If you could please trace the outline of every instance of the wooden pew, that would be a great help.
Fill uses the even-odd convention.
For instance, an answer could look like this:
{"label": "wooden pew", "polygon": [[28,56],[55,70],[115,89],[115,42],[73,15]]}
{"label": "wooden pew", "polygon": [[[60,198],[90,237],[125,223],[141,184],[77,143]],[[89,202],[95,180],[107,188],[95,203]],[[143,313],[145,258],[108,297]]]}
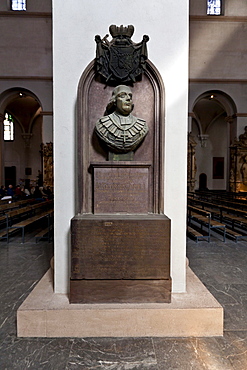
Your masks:
{"label": "wooden pew", "polygon": [[52,209],[51,211],[48,215],[47,213],[47,226],[46,228],[41,230],[40,232],[35,235],[36,243],[40,240],[43,239],[49,240],[47,241],[50,242],[52,238],[53,228],[54,212]]}
{"label": "wooden pew", "polygon": [[[206,228],[206,235],[203,235],[203,239],[207,239],[208,242],[210,242],[211,235],[211,231],[214,230],[221,230],[223,233],[223,240],[225,243],[226,229],[226,225],[217,221],[211,219],[211,213],[202,209],[188,205],[187,207],[188,217],[188,226],[192,228],[192,221],[196,222],[197,223],[201,226],[201,230],[202,232],[204,226],[204,231]],[[197,237],[198,241],[199,237]]]}
{"label": "wooden pew", "polygon": [[22,243],[24,243],[25,233],[25,228],[38,221],[40,221],[46,217],[50,217],[53,212],[53,201],[45,201],[34,205],[28,206],[14,210],[9,212],[5,214],[6,220],[6,232],[3,231],[1,237],[7,239],[7,242],[9,242],[9,236],[15,231],[19,229],[22,231]]}
{"label": "wooden pew", "polygon": [[229,201],[224,194],[223,199],[220,198],[220,193],[215,196],[210,196],[207,201],[206,198],[205,193],[202,200],[198,195],[193,198],[189,195],[188,198],[188,206],[194,206],[203,210],[207,211],[211,213],[211,220],[217,221],[221,223],[226,225],[226,236],[231,237],[235,239],[235,241],[246,238],[247,226],[247,218],[246,203],[239,203],[238,199]]}

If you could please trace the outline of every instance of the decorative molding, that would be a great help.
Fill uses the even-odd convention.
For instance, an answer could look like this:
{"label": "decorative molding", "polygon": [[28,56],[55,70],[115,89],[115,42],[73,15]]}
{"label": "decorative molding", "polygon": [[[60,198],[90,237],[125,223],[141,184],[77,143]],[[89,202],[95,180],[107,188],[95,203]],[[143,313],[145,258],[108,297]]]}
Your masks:
{"label": "decorative molding", "polygon": [[33,135],[32,133],[23,133],[21,134],[23,139],[25,143],[25,147],[28,148],[30,147],[30,142]]}
{"label": "decorative molding", "polygon": [[12,11],[0,11],[0,17],[13,17],[32,18],[52,18],[52,13],[50,12],[37,12],[19,11],[14,11],[10,10]]}
{"label": "decorative molding", "polygon": [[[220,16],[200,15],[190,15],[189,20],[192,21],[223,22],[241,22],[245,23],[247,21],[247,17],[245,16]],[[50,12],[38,12],[18,11],[0,11],[0,17],[14,17],[35,18],[52,18],[52,13]]]}
{"label": "decorative molding", "polygon": [[247,113],[236,113],[236,116],[239,117],[247,117]]}
{"label": "decorative molding", "polygon": [[32,80],[51,81],[51,82],[53,81],[53,77],[51,76],[23,76],[17,75],[19,76],[0,76],[0,80]]}
{"label": "decorative molding", "polygon": [[216,84],[214,83],[227,84],[233,84],[240,83],[245,84],[247,83],[247,79],[219,79],[201,78],[189,78],[189,83],[209,83]]}
{"label": "decorative molding", "polygon": [[41,111],[40,114],[42,116],[53,116],[53,111]]}
{"label": "decorative molding", "polygon": [[203,15],[190,15],[189,20],[189,21],[193,22],[194,21],[198,21],[215,22],[240,22],[244,23],[247,22],[247,16],[221,16]]}
{"label": "decorative molding", "polygon": [[235,113],[233,116],[228,116],[224,118],[226,119],[224,119],[227,123],[232,124],[233,123],[235,118],[236,118],[236,117]]}
{"label": "decorative molding", "polygon": [[207,141],[209,137],[209,135],[203,134],[202,135],[198,135],[198,137],[201,143],[201,147],[204,148],[207,146]]}

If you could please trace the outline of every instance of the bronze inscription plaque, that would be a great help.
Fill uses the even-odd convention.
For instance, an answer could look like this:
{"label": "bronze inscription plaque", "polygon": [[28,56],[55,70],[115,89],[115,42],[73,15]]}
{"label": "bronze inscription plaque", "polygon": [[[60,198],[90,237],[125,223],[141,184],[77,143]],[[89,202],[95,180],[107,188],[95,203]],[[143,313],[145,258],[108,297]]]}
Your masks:
{"label": "bronze inscription plaque", "polygon": [[149,211],[149,167],[138,168],[129,166],[123,167],[114,167],[98,168],[94,167],[93,175],[94,191],[93,190],[94,195],[93,210],[94,214],[114,214],[118,213],[125,214],[147,214]]}
{"label": "bronze inscription plaque", "polygon": [[72,218],[72,279],[170,279],[170,244],[170,221],[165,215],[151,215],[149,216],[138,216],[138,219],[127,217],[115,218],[108,216],[103,217],[97,216],[92,217],[82,216]]}

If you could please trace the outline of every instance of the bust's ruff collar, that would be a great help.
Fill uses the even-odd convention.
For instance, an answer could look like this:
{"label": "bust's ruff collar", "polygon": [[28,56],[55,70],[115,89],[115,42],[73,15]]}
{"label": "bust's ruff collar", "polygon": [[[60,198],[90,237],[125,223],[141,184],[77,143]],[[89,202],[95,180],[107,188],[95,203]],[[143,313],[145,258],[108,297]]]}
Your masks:
{"label": "bust's ruff collar", "polygon": [[109,116],[112,121],[118,128],[119,129],[124,131],[129,129],[136,124],[137,120],[137,117],[136,117],[131,114],[127,115],[129,116],[124,116],[119,114],[115,112],[109,115]]}

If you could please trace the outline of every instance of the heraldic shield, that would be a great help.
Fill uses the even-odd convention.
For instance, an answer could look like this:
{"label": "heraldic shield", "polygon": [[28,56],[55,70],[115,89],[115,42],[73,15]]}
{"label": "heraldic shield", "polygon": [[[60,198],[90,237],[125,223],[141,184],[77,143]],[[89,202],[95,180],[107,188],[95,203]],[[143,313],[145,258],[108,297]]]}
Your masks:
{"label": "heraldic shield", "polygon": [[96,57],[96,68],[98,73],[106,79],[106,82],[111,82],[122,83],[135,82],[136,77],[141,75],[145,69],[145,62],[147,58],[147,49],[146,44],[150,38],[144,34],[142,42],[136,44],[132,42],[131,37],[134,31],[134,27],[131,25],[127,27],[111,25],[109,30],[113,38],[110,42],[107,40],[108,34],[102,40],[99,35],[95,36],[95,40],[97,44]]}
{"label": "heraldic shield", "polygon": [[109,68],[112,73],[115,77],[123,82],[130,80],[134,81],[136,76],[142,73],[142,69],[139,67],[141,55],[141,46],[137,49],[132,45],[125,47],[121,47],[114,45],[109,49],[110,57]]}

